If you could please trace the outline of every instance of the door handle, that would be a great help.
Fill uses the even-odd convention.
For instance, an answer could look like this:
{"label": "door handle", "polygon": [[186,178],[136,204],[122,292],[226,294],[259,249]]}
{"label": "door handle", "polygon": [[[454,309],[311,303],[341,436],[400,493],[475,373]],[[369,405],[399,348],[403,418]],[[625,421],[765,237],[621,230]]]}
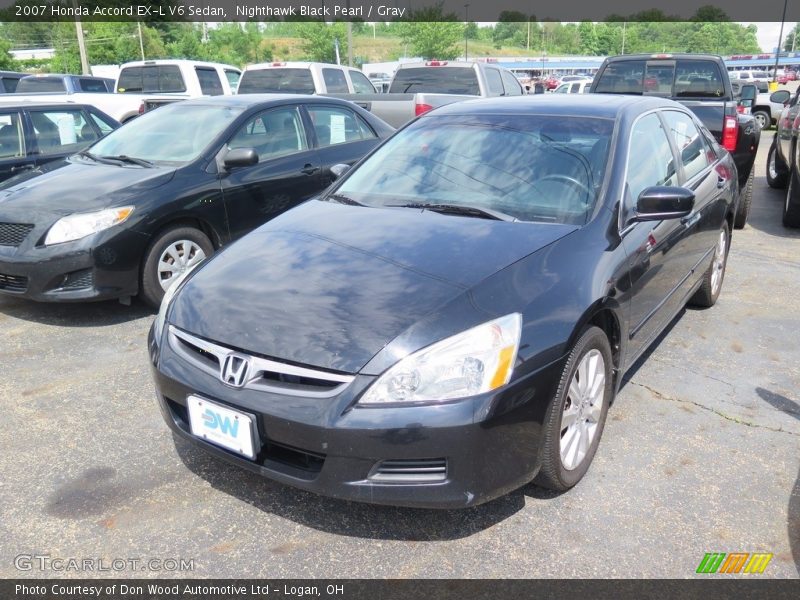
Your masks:
{"label": "door handle", "polygon": [[701,212],[695,212],[682,218],[681,217],[681,222],[684,226],[688,228],[695,224],[699,220],[701,216]]}
{"label": "door handle", "polygon": [[307,175],[310,175],[314,173],[319,170],[319,167],[308,163],[301,169],[301,173],[303,173]]}

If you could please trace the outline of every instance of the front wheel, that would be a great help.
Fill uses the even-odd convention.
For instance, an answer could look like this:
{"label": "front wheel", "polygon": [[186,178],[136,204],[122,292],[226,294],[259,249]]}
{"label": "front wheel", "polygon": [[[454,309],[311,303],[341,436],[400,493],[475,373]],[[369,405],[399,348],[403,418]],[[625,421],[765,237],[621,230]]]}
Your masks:
{"label": "front wheel", "polygon": [[754,181],[754,168],[752,168],[749,176],[743,190],[741,192],[741,201],[734,219],[734,227],[737,229],[742,229],[746,224],[750,211],[752,200]]}
{"label": "front wheel", "polygon": [[144,301],[152,307],[158,307],[165,293],[178,277],[190,270],[214,252],[213,244],[203,232],[193,227],[183,226],[169,229],[162,232],[152,241],[145,256],[140,293]]}
{"label": "front wheel", "polygon": [[725,273],[729,246],[729,229],[726,221],[720,230],[714,250],[713,254],[712,263],[704,274],[701,286],[690,300],[690,304],[700,307],[708,308],[714,305],[719,297]]}
{"label": "front wheel", "polygon": [[771,115],[764,111],[756,111],[752,113],[752,114],[756,122],[762,130],[766,129],[771,126]]}
{"label": "front wheel", "polygon": [[789,172],[787,166],[777,155],[777,142],[774,138],[770,147],[767,159],[766,177],[768,185],[772,188],[777,189],[785,189],[788,183]]}
{"label": "front wheel", "polygon": [[548,408],[544,423],[542,449],[542,465],[534,483],[558,491],[565,491],[577,484],[587,471],[595,455],[603,430],[609,405],[613,397],[612,356],[610,345],[605,332],[594,325],[585,330],[571,351],[564,368],[558,389]]}
{"label": "front wheel", "polygon": [[800,183],[798,179],[799,176],[796,165],[792,170],[789,176],[789,183],[785,197],[782,222],[785,227],[794,228],[800,228]]}

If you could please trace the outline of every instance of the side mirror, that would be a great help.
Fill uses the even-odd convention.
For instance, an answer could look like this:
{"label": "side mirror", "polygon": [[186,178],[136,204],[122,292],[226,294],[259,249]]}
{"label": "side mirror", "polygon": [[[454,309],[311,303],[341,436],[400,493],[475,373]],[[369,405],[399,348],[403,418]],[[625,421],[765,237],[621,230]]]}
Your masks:
{"label": "side mirror", "polygon": [[741,100],[749,100],[753,101],[756,99],[758,91],[755,85],[751,84],[742,84],[740,90],[740,96]]}
{"label": "side mirror", "polygon": [[694,206],[695,196],[693,192],[687,188],[663,186],[655,186],[644,189],[638,197],[634,221],[656,221],[681,218],[690,214]]}
{"label": "side mirror", "polygon": [[229,170],[234,168],[251,166],[257,164],[259,161],[259,156],[255,149],[251,148],[235,148],[228,151],[224,158],[223,164],[225,168]]}
{"label": "side mirror", "polygon": [[770,95],[770,102],[784,105],[788,103],[791,97],[791,93],[787,90],[778,90]]}
{"label": "side mirror", "polygon": [[340,164],[336,164],[330,167],[330,172],[332,176],[334,181],[342,177],[346,173],[348,172],[351,166],[347,164],[342,163]]}

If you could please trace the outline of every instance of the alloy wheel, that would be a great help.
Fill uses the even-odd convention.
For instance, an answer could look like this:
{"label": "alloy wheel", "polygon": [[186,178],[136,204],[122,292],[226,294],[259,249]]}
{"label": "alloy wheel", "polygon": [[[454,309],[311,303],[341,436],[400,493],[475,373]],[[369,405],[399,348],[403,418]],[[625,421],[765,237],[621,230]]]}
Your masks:
{"label": "alloy wheel", "polygon": [[719,290],[723,277],[725,265],[727,238],[726,240],[726,233],[723,229],[719,235],[718,243],[716,247],[712,266],[711,281],[711,293],[715,296]]}
{"label": "alloy wheel", "polygon": [[561,420],[560,454],[563,467],[568,470],[573,470],[579,466],[587,455],[597,433],[603,407],[606,386],[605,363],[602,353],[596,349],[591,349],[581,360],[570,382]]}

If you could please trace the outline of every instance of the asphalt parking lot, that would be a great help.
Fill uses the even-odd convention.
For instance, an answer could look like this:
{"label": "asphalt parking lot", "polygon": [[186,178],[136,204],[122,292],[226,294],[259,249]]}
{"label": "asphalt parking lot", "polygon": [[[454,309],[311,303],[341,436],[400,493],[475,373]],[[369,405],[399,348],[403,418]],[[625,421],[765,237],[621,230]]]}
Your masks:
{"label": "asphalt parking lot", "polygon": [[[770,552],[775,554],[763,577],[797,577],[800,572],[800,306],[800,231],[785,230],[779,222],[783,193],[767,188],[763,167],[773,131],[762,135],[752,212],[748,226],[734,235],[723,292],[716,308],[684,311],[628,379],[611,410],[599,452],[586,478],[572,491],[559,495],[530,485],[494,502],[473,509],[447,512],[379,507],[326,499],[262,479],[216,460],[172,437],[157,408],[149,374],[145,337],[154,315],[140,304],[41,305],[0,297],[0,405],[4,413],[0,430],[0,577],[84,576],[92,573],[17,570],[15,556],[48,555],[53,558],[194,559],[194,577],[396,577],[691,577],[706,552]],[[178,573],[126,569],[103,576],[172,576]]]}

